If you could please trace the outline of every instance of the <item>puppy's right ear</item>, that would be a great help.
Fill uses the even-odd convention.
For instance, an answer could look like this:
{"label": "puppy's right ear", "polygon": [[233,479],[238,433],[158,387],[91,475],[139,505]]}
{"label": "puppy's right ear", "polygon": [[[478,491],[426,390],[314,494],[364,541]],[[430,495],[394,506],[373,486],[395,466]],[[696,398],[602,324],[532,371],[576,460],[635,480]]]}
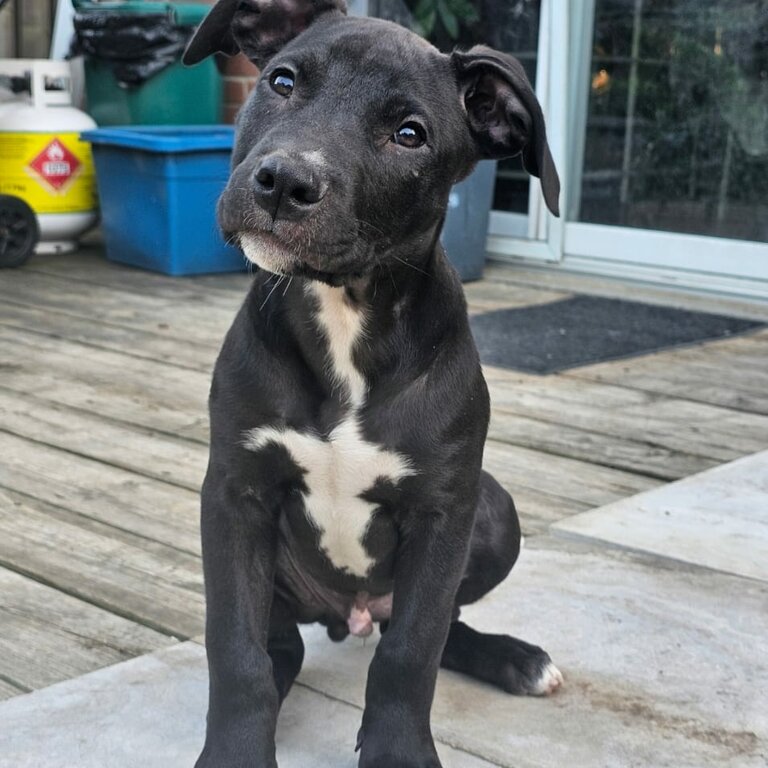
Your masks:
{"label": "puppy's right ear", "polygon": [[187,65],[196,64],[212,54],[220,52],[231,56],[242,51],[260,68],[288,42],[302,32],[321,15],[331,13],[341,15],[347,13],[346,0],[219,0],[209,13],[195,33],[187,47],[182,60]]}

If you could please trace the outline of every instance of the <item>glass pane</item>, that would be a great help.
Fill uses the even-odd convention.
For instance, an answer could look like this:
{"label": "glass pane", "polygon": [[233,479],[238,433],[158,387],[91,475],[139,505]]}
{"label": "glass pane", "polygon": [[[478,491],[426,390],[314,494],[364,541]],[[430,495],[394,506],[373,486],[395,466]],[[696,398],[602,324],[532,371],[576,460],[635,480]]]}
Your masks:
{"label": "glass pane", "polygon": [[[462,19],[458,27],[458,36],[453,36],[436,14],[435,24],[429,37],[441,50],[448,51],[457,46],[467,48],[475,44],[482,43],[514,55],[522,61],[531,82],[535,85],[539,28],[540,0],[467,0],[466,5],[474,9],[475,13],[474,19]],[[529,181],[519,158],[499,163],[493,209],[527,214]],[[424,0],[369,0],[369,12],[371,16],[389,19],[416,29],[413,11],[419,6],[425,6]],[[435,0],[434,7],[441,5],[460,7],[463,3],[439,3]]]}
{"label": "glass pane", "polygon": [[768,0],[596,0],[590,91],[580,212],[580,221],[753,240],[768,241]]}
{"label": "glass pane", "polygon": [[[488,20],[484,30],[485,37],[478,40],[517,57],[523,65],[530,81],[535,87],[536,77],[540,11],[541,0],[487,0],[484,4],[483,18]],[[528,213],[529,177],[522,167],[521,159],[517,157],[510,160],[500,161],[498,168],[493,208],[497,210],[519,213]]]}
{"label": "glass pane", "polygon": [[15,35],[15,9],[13,4],[5,6],[0,13],[0,58],[13,58],[16,54],[14,41]]}

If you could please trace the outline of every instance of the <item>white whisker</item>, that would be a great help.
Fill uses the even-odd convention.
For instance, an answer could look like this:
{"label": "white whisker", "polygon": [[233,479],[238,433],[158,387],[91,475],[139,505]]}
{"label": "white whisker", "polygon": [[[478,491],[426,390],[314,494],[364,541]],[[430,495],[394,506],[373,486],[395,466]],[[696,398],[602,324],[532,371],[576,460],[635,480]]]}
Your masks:
{"label": "white whisker", "polygon": [[260,307],[259,311],[263,310],[264,307],[268,302],[272,295],[279,286],[285,279],[285,275],[281,275],[276,282],[272,288],[264,301]]}

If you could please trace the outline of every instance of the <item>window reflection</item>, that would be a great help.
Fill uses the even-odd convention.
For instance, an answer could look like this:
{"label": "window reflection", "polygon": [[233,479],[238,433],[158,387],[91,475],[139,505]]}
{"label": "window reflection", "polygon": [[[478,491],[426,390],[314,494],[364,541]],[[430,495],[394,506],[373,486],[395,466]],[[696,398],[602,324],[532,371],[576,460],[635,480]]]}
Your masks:
{"label": "window reflection", "polygon": [[763,0],[597,0],[580,217],[581,221],[755,240],[768,240],[768,3]]}

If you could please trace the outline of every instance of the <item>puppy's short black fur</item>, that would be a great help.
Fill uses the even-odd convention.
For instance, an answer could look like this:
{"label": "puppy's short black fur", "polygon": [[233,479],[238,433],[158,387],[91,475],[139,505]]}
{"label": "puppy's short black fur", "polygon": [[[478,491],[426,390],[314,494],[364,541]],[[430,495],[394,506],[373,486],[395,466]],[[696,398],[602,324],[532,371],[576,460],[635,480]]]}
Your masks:
{"label": "puppy's short black fur", "polygon": [[365,710],[358,738],[361,768],[435,768],[440,765],[430,731],[430,711],[438,667],[442,664],[517,693],[548,694],[563,680],[545,652],[512,637],[481,634],[458,621],[460,606],[475,601],[504,579],[518,557],[521,534],[512,498],[480,466],[489,417],[488,393],[468,325],[462,288],[438,241],[451,186],[468,174],[479,159],[521,154],[527,170],[540,178],[547,206],[557,214],[559,183],[547,144],[542,112],[518,61],[483,46],[445,56],[412,33],[387,21],[346,18],[343,0],[220,0],[198,31],[184,58],[191,64],[212,53],[244,51],[263,71],[254,92],[239,116],[231,178],[218,206],[219,223],[260,269],[218,359],[211,392],[211,454],[202,497],[202,529],[208,612],[206,638],[210,673],[209,730],[197,768],[274,768],[277,711],[302,666],[303,648],[298,623],[322,622],[333,639],[369,634],[375,621],[385,630],[369,670]]}

